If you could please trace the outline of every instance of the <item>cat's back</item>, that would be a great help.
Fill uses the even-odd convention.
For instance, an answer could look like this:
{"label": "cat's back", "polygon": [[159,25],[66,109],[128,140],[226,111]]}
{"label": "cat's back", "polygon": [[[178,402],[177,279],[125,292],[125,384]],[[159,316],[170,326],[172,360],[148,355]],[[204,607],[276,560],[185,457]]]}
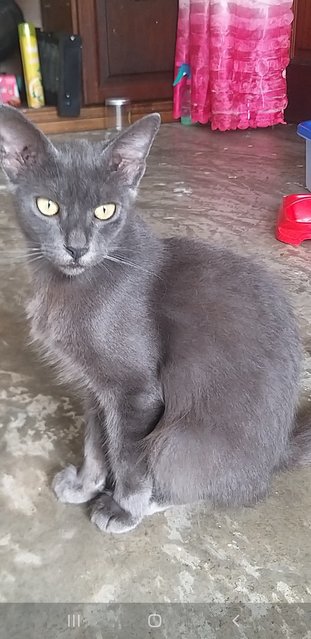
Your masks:
{"label": "cat's back", "polygon": [[189,302],[191,307],[196,306],[200,309],[204,308],[205,304],[210,302],[223,308],[234,307],[239,308],[242,315],[253,307],[258,312],[260,304],[262,314],[274,315],[279,306],[292,316],[289,301],[284,293],[282,284],[277,281],[277,275],[251,258],[239,255],[229,250],[216,247],[204,242],[183,238],[168,238],[165,242],[167,259],[165,268],[166,272],[167,299],[182,300],[185,309]]}
{"label": "cat's back", "polygon": [[169,326],[179,327],[187,335],[192,334],[192,340],[204,346],[204,342],[220,340],[224,348],[231,349],[236,348],[240,345],[243,350],[258,348],[275,352],[279,347],[299,361],[300,355],[299,339],[296,321],[289,302],[274,274],[249,258],[240,256],[228,250],[184,238],[170,238],[165,241],[167,258],[166,289],[161,310]]}

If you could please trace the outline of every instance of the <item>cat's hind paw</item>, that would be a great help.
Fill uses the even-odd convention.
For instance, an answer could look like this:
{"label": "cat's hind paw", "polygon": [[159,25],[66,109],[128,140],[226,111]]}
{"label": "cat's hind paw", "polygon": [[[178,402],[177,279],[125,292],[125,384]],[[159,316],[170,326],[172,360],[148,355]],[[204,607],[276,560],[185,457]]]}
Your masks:
{"label": "cat's hind paw", "polygon": [[109,494],[105,493],[95,499],[95,500],[91,510],[91,521],[102,531],[108,533],[120,534],[128,532],[134,529],[140,523],[141,519],[134,518],[131,514],[120,507]]}

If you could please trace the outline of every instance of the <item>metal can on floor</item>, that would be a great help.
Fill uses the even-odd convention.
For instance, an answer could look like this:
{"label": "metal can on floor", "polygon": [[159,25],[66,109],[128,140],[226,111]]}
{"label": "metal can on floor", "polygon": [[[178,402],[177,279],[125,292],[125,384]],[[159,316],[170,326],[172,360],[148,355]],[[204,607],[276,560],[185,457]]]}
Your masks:
{"label": "metal can on floor", "polygon": [[109,119],[111,118],[113,122],[112,126],[115,130],[120,131],[128,126],[131,122],[131,103],[129,99],[122,97],[115,97],[111,98],[107,98],[105,101],[105,106],[107,107]]}

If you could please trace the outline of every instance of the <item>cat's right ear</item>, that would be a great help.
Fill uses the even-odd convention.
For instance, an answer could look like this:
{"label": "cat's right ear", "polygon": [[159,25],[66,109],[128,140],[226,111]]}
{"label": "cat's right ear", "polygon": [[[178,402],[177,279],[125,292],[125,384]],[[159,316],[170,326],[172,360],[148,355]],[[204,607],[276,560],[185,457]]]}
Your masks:
{"label": "cat's right ear", "polygon": [[0,108],[0,164],[10,180],[13,182],[18,182],[19,177],[27,171],[32,169],[39,165],[46,156],[56,152],[55,148],[45,135],[40,131],[16,109],[10,106],[2,105]]}

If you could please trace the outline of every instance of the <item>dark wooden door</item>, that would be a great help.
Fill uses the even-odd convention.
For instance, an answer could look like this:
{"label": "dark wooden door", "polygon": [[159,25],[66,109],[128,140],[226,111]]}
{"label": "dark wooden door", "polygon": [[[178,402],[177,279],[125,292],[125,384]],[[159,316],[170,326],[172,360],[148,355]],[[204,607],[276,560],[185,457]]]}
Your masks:
{"label": "dark wooden door", "polygon": [[76,0],[76,9],[78,29],[83,41],[84,99],[86,104],[102,103],[106,97],[117,96],[125,96],[135,100],[171,99],[178,9],[178,0]]}
{"label": "dark wooden door", "polygon": [[311,0],[294,0],[294,17],[292,41],[291,54],[291,61],[287,70],[288,106],[286,110],[285,115],[287,122],[292,122],[297,123],[306,120],[311,120]]}

